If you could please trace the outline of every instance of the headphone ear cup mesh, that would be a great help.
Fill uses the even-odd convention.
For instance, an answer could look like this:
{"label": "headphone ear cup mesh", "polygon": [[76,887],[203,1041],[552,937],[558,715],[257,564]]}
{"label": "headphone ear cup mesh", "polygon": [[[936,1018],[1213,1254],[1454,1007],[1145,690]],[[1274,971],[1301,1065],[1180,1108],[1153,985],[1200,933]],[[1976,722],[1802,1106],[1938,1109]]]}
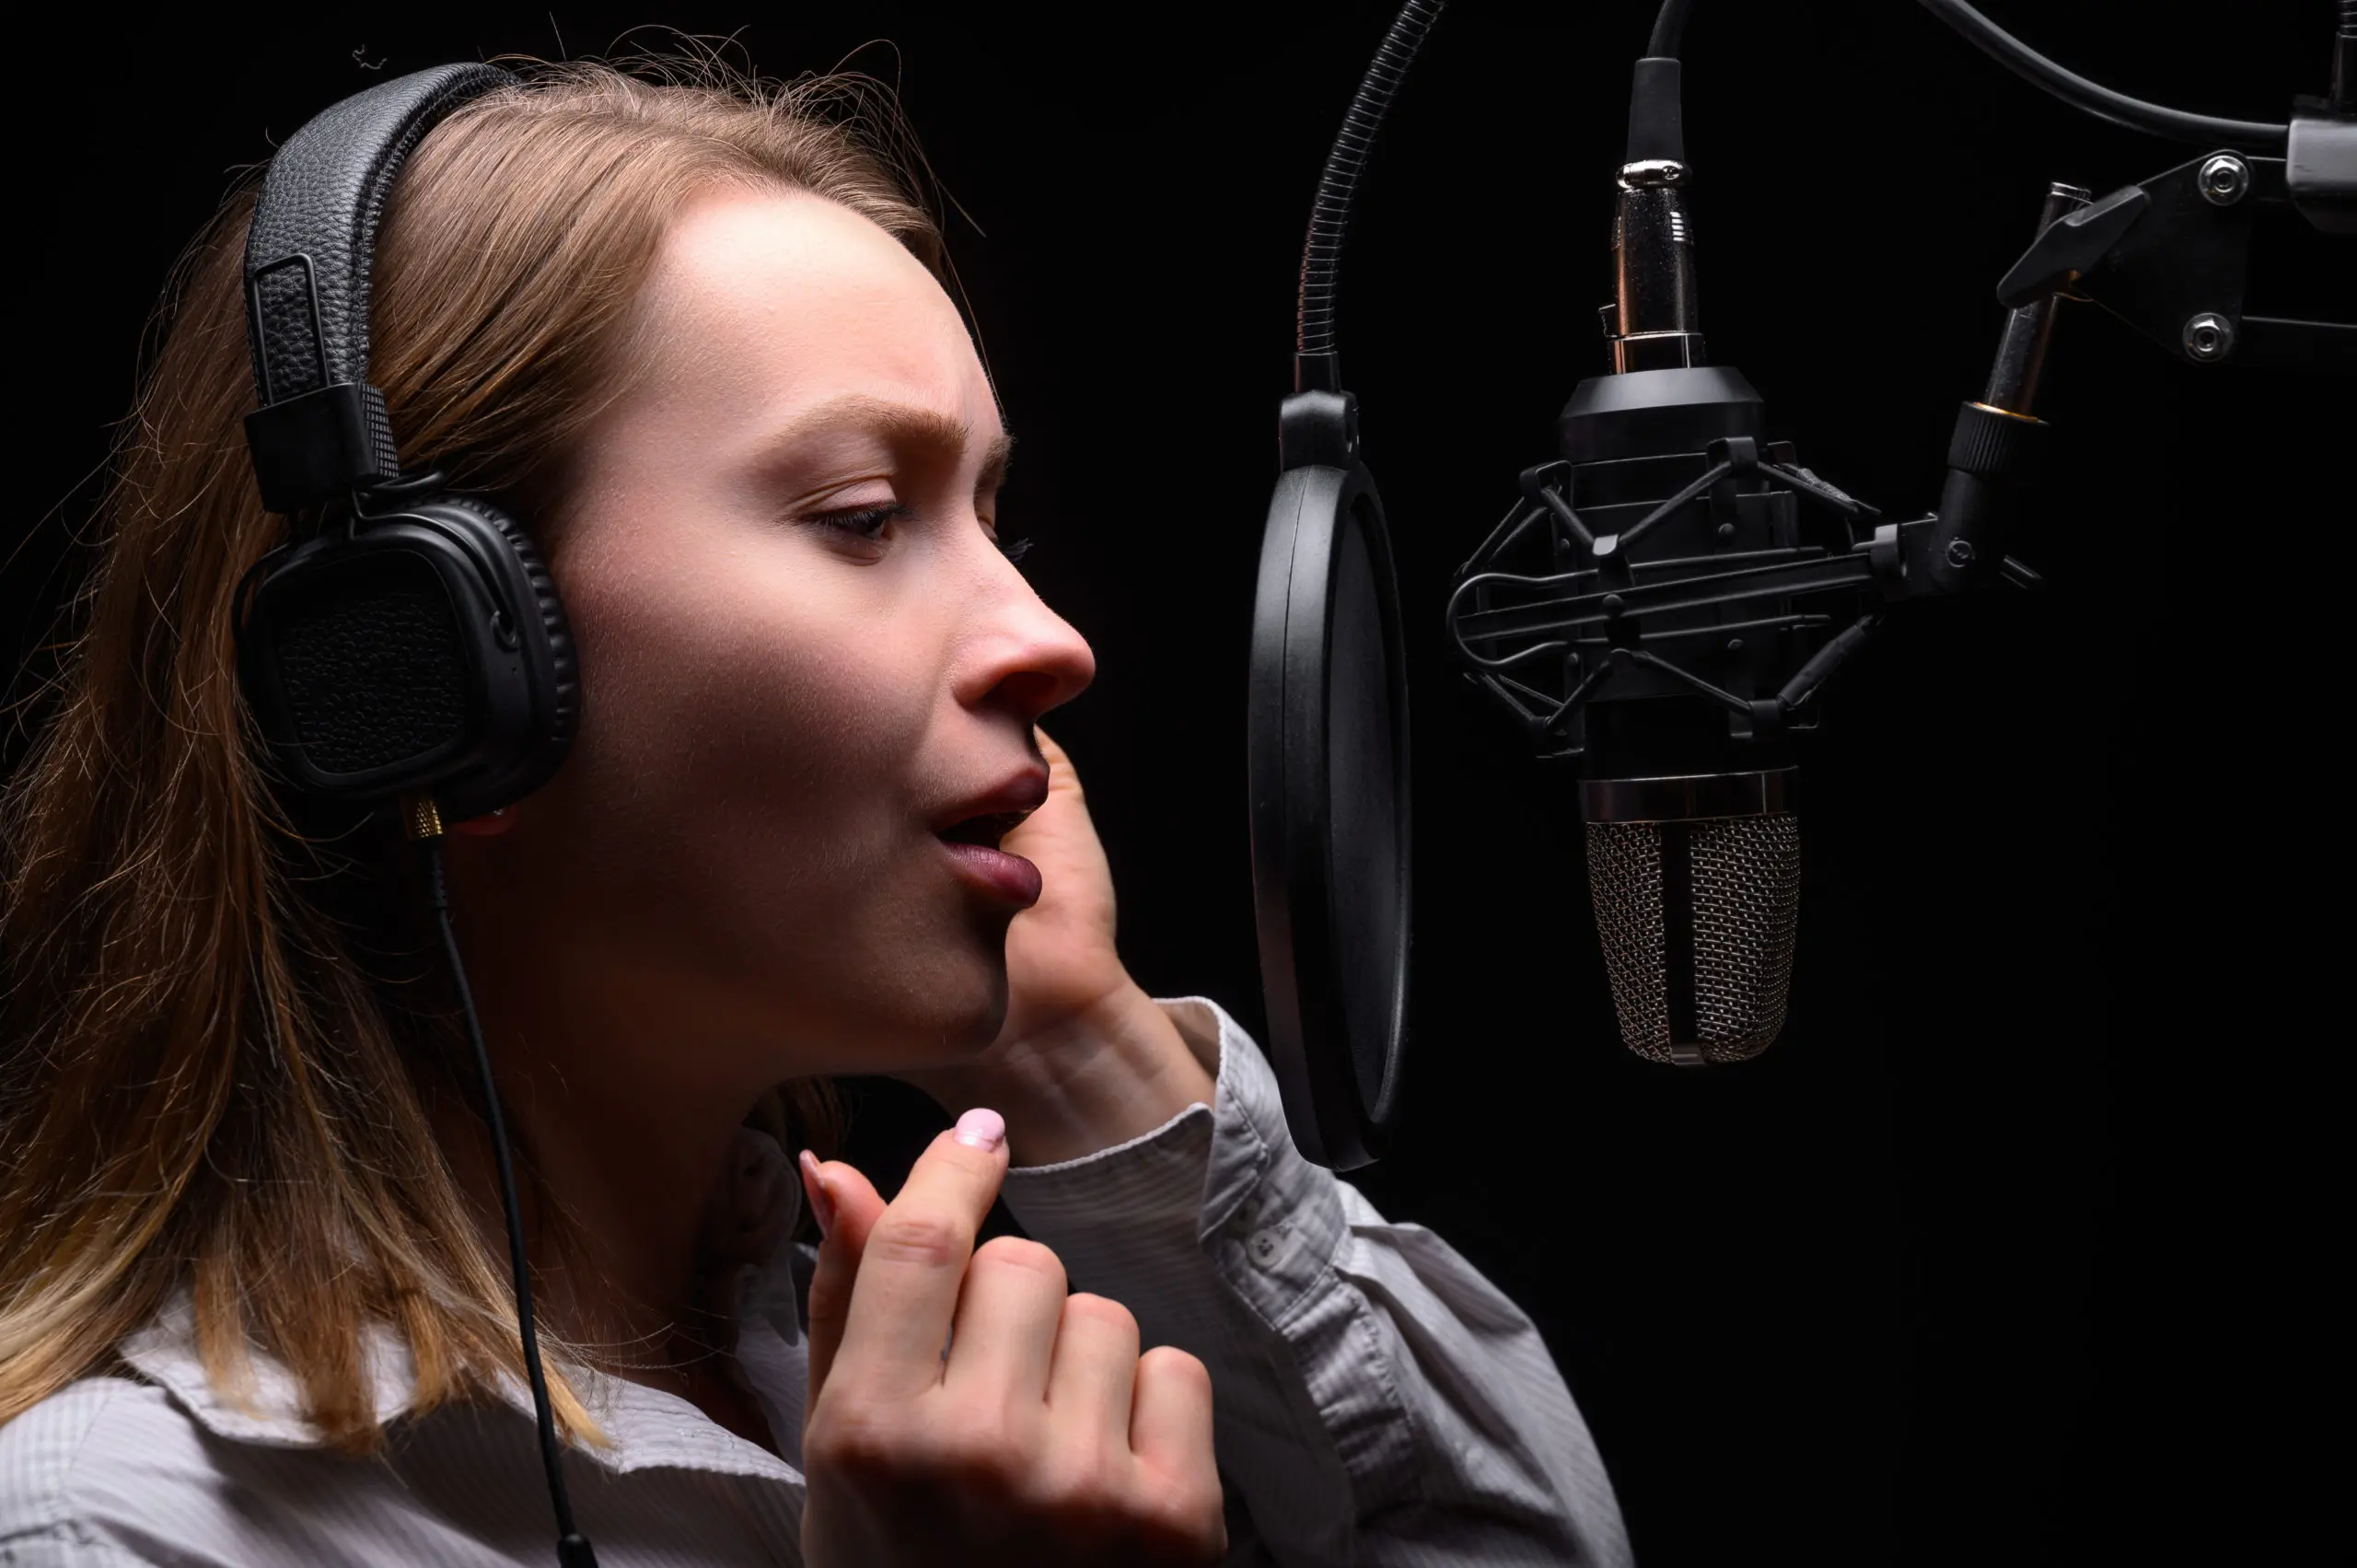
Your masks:
{"label": "headphone ear cup mesh", "polygon": [[264,636],[271,652],[271,679],[249,685],[266,728],[296,755],[296,768],[312,780],[393,776],[442,765],[463,749],[480,712],[479,691],[449,590],[424,557],[385,551],[365,560],[318,548],[291,560],[273,582]]}
{"label": "headphone ear cup mesh", "polygon": [[369,514],[352,535],[310,540],[259,580],[240,626],[240,674],[249,700],[296,784],[311,792],[365,803],[407,793],[432,793],[447,819],[459,820],[521,798],[546,784],[565,759],[578,726],[582,694],[567,618],[548,566],[522,526],[482,497],[431,491],[404,496],[398,510]]}

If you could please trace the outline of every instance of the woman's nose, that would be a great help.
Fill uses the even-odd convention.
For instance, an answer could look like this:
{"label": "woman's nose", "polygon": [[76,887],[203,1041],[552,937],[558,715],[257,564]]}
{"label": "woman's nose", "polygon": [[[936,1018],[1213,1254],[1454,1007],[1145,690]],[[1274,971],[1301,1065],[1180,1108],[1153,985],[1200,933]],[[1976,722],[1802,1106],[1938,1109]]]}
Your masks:
{"label": "woman's nose", "polygon": [[1093,681],[1096,667],[1093,650],[1078,631],[1046,605],[1019,575],[1015,588],[990,596],[990,624],[976,644],[987,652],[962,684],[961,700],[1011,705],[1028,724],[1080,694]]}

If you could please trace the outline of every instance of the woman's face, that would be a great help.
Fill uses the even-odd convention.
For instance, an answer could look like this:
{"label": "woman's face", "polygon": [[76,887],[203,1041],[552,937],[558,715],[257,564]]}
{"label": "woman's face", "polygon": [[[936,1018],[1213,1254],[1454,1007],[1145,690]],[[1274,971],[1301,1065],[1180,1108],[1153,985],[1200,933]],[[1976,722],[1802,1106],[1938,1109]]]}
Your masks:
{"label": "woman's face", "polygon": [[566,764],[497,837],[464,840],[459,883],[472,947],[493,948],[505,1016],[544,1049],[592,1036],[659,1069],[742,1093],[801,1073],[880,1072],[952,1063],[991,1041],[1006,1006],[1004,936],[1019,901],[986,890],[936,833],[964,805],[1029,774],[1045,786],[1032,721],[1083,691],[1094,675],[1090,646],[1042,602],[993,541],[1005,441],[994,397],[960,317],[930,273],[885,232],[838,204],[805,194],[723,191],[700,197],[676,221],[642,299],[628,386],[587,436],[571,502],[552,530],[551,559],[581,656],[585,719]]}

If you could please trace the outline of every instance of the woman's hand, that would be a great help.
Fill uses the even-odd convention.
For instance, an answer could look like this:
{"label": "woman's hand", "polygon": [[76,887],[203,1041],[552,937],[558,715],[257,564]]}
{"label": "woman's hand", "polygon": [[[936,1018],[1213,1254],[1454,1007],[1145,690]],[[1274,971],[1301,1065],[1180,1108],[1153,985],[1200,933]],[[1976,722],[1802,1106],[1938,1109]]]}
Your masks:
{"label": "woman's hand", "polygon": [[898,1074],[946,1106],[991,1105],[1004,1111],[1014,1150],[1028,1166],[1079,1157],[1151,1131],[1193,1102],[1213,1103],[1215,1086],[1176,1028],[1128,973],[1115,947],[1116,900],[1109,867],[1070,757],[1037,726],[1032,733],[1050,769],[1049,798],[1002,842],[1002,848],[1033,861],[1043,874],[1041,900],[1012,919],[1005,940],[1009,1001],[1004,1024],[993,1043],[969,1063]]}
{"label": "woman's hand", "polygon": [[888,1206],[852,1166],[805,1160],[803,1175],[827,1229],[809,1295],[810,1364],[803,1455],[808,1488],[801,1540],[810,1568],[889,1568],[897,1564],[1213,1563],[1225,1551],[1222,1495],[1213,1455],[1212,1389],[1199,1359],[1167,1345],[1140,1355],[1138,1326],[1126,1307],[1098,1295],[1067,1294],[1063,1267],[1045,1246],[1003,1236],[976,1249],[972,1241],[1000,1187],[1008,1158],[993,1114],[979,1111],[959,1125],[993,1135],[973,1143],[944,1132],[916,1163],[900,1196]]}

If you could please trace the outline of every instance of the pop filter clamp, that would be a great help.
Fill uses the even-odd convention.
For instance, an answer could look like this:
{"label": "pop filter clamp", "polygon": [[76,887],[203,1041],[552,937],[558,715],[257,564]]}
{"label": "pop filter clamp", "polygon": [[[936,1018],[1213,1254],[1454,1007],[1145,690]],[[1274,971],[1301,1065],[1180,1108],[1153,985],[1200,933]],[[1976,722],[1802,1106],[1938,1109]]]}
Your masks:
{"label": "pop filter clamp", "polygon": [[[1469,681],[1491,695],[1543,757],[1589,757],[1593,713],[1629,697],[1671,697],[1724,713],[1717,753],[1688,779],[1590,780],[1582,802],[1593,833],[1646,785],[1721,784],[1734,757],[1756,760],[1760,801],[1676,803],[1684,816],[1788,808],[1791,734],[1815,726],[1814,698],[1897,605],[1999,583],[2037,591],[2044,578],[2003,550],[2008,525],[2038,479],[2049,426],[2031,412],[2055,315],[2065,299],[2092,300],[2189,363],[2357,369],[2357,325],[2251,316],[2242,308],[2255,209],[2288,203],[2323,234],[2357,232],[2357,0],[2343,0],[2328,98],[2297,98],[2289,125],[2219,120],[2150,105],[2090,83],[2030,51],[1958,0],[1921,0],[1926,8],[2023,76],[2090,114],[2212,150],[2097,200],[2070,184],[2050,185],[2033,242],[1996,291],[2007,313],[1985,395],[1959,407],[1937,512],[1894,523],[1798,464],[1790,445],[1763,439],[1759,396],[1737,371],[1704,364],[1693,306],[1675,50],[1687,0],[1668,0],[1638,72],[1615,237],[1620,296],[1604,313],[1616,373],[1582,383],[1562,414],[1562,457],[1523,471],[1518,500],[1460,569],[1446,607],[1446,632]],[[1381,1156],[1399,1104],[1410,927],[1408,730],[1397,595],[1383,515],[1333,354],[1332,290],[1347,210],[1376,127],[1442,5],[1409,0],[1362,83],[1321,179],[1305,258],[1295,389],[1280,412],[1281,473],[1264,533],[1254,619],[1248,734],[1255,899],[1271,1054],[1295,1143],[1308,1158],[1345,1170]],[[1693,1029],[1693,963],[1671,952],[1668,1007],[1642,1044],[1615,966],[1624,1037],[1643,1054],[1686,1065],[1740,1059],[1765,1048],[1782,1023],[1783,974],[1741,1035],[1705,1040]]]}

